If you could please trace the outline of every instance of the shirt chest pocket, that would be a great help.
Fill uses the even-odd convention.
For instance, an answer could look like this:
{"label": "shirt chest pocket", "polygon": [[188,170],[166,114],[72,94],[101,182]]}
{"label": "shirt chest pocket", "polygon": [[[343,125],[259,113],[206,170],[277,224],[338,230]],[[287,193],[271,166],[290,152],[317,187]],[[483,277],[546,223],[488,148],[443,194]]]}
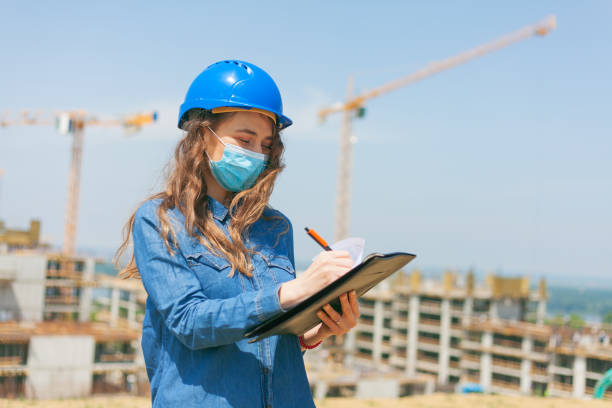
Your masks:
{"label": "shirt chest pocket", "polygon": [[268,269],[272,276],[275,282],[285,282],[291,280],[295,278],[296,274],[295,270],[291,262],[288,257],[281,255],[273,255],[269,256],[266,256],[265,259]]}
{"label": "shirt chest pocket", "polygon": [[227,298],[235,296],[241,293],[240,285],[238,282],[238,276],[239,272],[235,271],[233,276],[229,277],[231,270],[231,265],[227,259],[214,255],[210,251],[201,249],[185,255],[188,265],[196,275],[201,284],[205,296],[212,298]]}

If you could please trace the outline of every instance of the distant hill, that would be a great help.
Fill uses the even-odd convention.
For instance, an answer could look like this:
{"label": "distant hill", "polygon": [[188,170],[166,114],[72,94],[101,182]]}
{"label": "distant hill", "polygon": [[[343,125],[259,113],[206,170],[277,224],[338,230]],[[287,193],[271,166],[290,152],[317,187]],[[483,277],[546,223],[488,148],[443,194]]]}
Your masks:
{"label": "distant hill", "polygon": [[102,274],[111,276],[115,276],[119,275],[113,264],[109,262],[96,262],[95,267],[95,273],[98,274]]}
{"label": "distant hill", "polygon": [[612,311],[612,289],[606,288],[599,289],[561,286],[548,286],[549,296],[547,307],[547,314],[552,317],[559,314],[564,316],[568,316],[575,313],[581,316],[584,320],[592,322],[600,322],[604,315]]}

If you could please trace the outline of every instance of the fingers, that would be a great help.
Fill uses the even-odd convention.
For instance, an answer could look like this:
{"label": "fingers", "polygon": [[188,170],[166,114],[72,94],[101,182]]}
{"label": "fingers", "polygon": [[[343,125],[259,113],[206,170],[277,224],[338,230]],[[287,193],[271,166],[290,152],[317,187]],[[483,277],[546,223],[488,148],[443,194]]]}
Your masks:
{"label": "fingers", "polygon": [[350,258],[348,259],[337,260],[335,263],[338,267],[345,268],[348,272],[348,270],[352,269],[354,263]]}
{"label": "fingers", "polygon": [[327,314],[322,311],[317,311],[317,315],[321,320],[329,329],[332,334],[337,334],[341,333],[341,329]]}
{"label": "fingers", "polygon": [[342,309],[342,319],[348,327],[353,327],[356,323],[352,308],[349,302],[347,293],[345,293],[340,296],[340,300]]}
{"label": "fingers", "polygon": [[324,310],[334,322],[337,322],[342,320],[342,316],[337,312],[335,310],[331,305],[327,304],[323,307]]}
{"label": "fingers", "polygon": [[328,261],[326,262],[345,261],[351,261],[350,255],[348,251],[322,251],[316,256],[315,261],[317,260],[323,262]]}
{"label": "fingers", "polygon": [[347,273],[352,268],[353,262],[348,258],[324,258],[314,263],[319,263],[314,267],[319,270],[326,276],[327,280],[326,284],[330,283],[334,281]]}
{"label": "fingers", "polygon": [[[342,309],[342,316],[329,304],[326,304],[323,309],[318,311],[317,315],[333,334],[337,335],[346,333],[352,328],[356,326],[358,313],[359,314],[356,295],[352,290],[352,295],[349,293],[342,294],[340,297],[340,301]],[[358,310],[356,315],[353,310]],[[350,299],[351,295],[354,299]]]}
{"label": "fingers", "polygon": [[326,251],[328,254],[336,258],[345,258],[350,259],[350,254],[348,251],[340,250],[333,250],[331,251]]}
{"label": "fingers", "polygon": [[343,276],[352,269],[354,263],[350,258],[348,251],[326,251],[318,255],[303,276],[307,286],[305,290],[306,293],[313,293],[328,285]]}
{"label": "fingers", "polygon": [[314,259],[313,264],[324,267],[330,267],[333,269],[340,269],[344,272],[351,269],[354,263],[350,257],[348,251],[323,251]]}
{"label": "fingers", "polygon": [[348,256],[348,252],[342,251],[336,251],[341,252],[346,254],[346,256],[342,255],[342,256],[332,253],[328,253],[331,254],[327,257],[321,259],[322,263],[335,268],[343,271],[341,272],[345,272],[352,269],[354,263],[352,259]]}
{"label": "fingers", "polygon": [[360,316],[359,305],[357,296],[355,290],[352,290],[349,294],[349,299],[350,303],[355,319],[358,319]]}

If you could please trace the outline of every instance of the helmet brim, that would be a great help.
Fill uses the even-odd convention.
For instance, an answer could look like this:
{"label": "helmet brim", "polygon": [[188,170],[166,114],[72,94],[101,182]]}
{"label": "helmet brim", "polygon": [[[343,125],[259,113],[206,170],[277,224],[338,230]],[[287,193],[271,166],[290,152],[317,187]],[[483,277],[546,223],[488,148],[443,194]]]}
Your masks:
{"label": "helmet brim", "polygon": [[[191,109],[203,109],[211,111],[213,109],[219,107],[238,107],[247,110],[254,108],[271,111],[267,108],[268,107],[250,104],[250,105],[234,102],[229,103],[224,100],[199,99],[187,101],[180,106],[179,113],[180,118],[177,125],[179,129],[183,129],[186,115]],[[277,126],[279,130],[285,129],[294,123],[289,117],[277,112],[270,111],[275,114],[277,118]]]}

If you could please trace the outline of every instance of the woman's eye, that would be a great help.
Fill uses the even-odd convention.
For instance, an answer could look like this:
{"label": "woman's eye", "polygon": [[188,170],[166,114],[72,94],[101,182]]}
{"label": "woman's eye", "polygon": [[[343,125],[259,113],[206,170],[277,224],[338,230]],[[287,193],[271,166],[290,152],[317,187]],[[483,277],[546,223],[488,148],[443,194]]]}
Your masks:
{"label": "woman's eye", "polygon": [[241,142],[245,144],[249,144],[251,142],[247,139],[240,139]]}
{"label": "woman's eye", "polygon": [[263,145],[263,147],[262,145],[263,149],[267,150],[271,150],[271,145]]}

